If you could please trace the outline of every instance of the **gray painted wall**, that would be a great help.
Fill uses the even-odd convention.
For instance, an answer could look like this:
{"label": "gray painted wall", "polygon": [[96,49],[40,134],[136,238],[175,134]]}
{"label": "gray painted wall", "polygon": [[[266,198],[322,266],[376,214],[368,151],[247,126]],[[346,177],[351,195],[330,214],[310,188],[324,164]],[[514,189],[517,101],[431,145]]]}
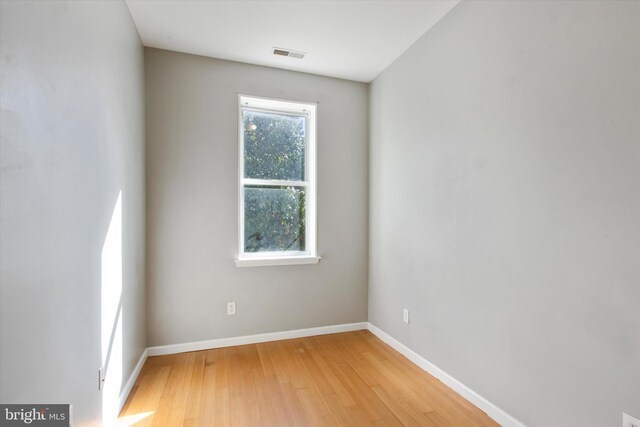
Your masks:
{"label": "gray painted wall", "polygon": [[[1,1],[0,5],[1,75],[1,213],[0,360],[0,402],[5,403],[73,403],[75,425],[99,424],[102,401],[117,398],[119,386],[129,375],[145,347],[144,244],[144,75],[142,46],[124,2],[55,1]],[[120,190],[122,194],[122,274],[110,264],[114,281],[122,280],[120,332],[115,331],[107,375],[108,393],[98,392],[97,371],[102,363],[101,335],[103,327],[109,334],[115,327],[115,309],[107,323],[101,320],[102,305],[103,246]],[[104,288],[105,296],[117,291],[118,283],[110,282]]]}
{"label": "gray painted wall", "polygon": [[[361,321],[367,321],[368,169],[368,86],[364,84],[154,49],[145,49],[147,134],[148,343],[152,346]],[[237,253],[238,195],[238,156],[237,93],[301,101],[318,101],[318,250],[323,259],[316,265],[238,268],[233,261]],[[226,316],[226,301],[237,301],[237,316]]]}
{"label": "gray painted wall", "polygon": [[[529,426],[620,426],[623,410],[640,417],[640,103],[640,2],[532,2],[462,2],[371,84],[370,269],[369,320]],[[411,325],[402,324],[402,308],[411,309]]]}

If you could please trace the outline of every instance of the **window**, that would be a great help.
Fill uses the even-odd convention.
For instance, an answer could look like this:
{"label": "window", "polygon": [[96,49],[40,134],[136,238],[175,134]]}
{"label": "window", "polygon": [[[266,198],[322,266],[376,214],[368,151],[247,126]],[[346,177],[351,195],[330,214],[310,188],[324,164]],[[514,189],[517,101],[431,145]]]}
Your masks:
{"label": "window", "polygon": [[316,171],[315,146],[316,124],[316,104],[275,100],[239,95],[239,143],[240,149],[239,176],[239,254],[235,264],[242,266],[301,264],[317,263],[319,259],[316,253]]}

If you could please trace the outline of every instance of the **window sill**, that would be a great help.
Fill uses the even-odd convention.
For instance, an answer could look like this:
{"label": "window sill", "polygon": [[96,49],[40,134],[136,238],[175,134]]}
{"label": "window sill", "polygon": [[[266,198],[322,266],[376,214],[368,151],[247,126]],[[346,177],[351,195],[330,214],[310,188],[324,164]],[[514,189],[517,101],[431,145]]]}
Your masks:
{"label": "window sill", "polygon": [[237,267],[246,267],[269,266],[298,265],[311,264],[316,264],[320,261],[321,257],[315,256],[298,256],[296,257],[253,258],[237,259],[236,258],[235,263]]}

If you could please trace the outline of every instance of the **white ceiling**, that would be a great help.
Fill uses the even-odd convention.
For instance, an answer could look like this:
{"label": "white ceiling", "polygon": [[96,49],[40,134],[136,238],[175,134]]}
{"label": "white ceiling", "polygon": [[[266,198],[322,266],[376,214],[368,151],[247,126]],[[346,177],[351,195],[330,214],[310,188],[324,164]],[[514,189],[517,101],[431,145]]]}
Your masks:
{"label": "white ceiling", "polygon": [[[218,0],[126,0],[132,16],[143,42],[147,46],[243,62],[365,82],[371,81],[461,0]],[[305,59],[299,59],[272,55],[273,46],[307,52]]]}

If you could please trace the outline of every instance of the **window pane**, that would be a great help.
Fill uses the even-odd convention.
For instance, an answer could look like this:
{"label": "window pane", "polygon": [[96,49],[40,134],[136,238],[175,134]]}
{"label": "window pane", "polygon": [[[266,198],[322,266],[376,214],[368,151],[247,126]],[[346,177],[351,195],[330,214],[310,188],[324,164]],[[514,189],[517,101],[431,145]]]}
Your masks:
{"label": "window pane", "polygon": [[244,139],[244,170],[245,178],[262,179],[294,180],[299,181],[304,180],[305,150],[305,125],[306,117],[276,113],[247,111],[243,110]]}
{"label": "window pane", "polygon": [[244,238],[245,252],[284,251],[305,251],[305,191],[303,187],[248,187],[244,188],[245,205]]}

